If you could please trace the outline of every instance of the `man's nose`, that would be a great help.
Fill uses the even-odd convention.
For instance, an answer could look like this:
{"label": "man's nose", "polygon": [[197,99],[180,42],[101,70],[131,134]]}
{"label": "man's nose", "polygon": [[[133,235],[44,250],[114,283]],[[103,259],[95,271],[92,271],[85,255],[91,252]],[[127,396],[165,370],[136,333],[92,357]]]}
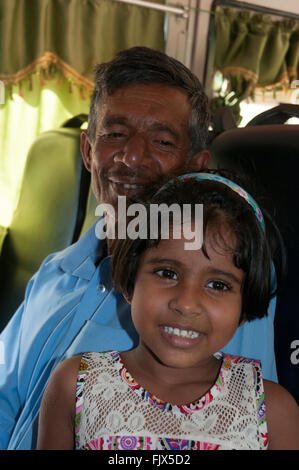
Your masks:
{"label": "man's nose", "polygon": [[131,169],[136,168],[142,166],[147,166],[148,162],[150,158],[149,156],[147,142],[144,136],[137,133],[128,138],[124,145],[122,149],[117,152],[114,157],[114,162],[121,162]]}
{"label": "man's nose", "polygon": [[170,301],[169,304],[170,309],[182,315],[186,316],[190,316],[197,315],[201,314],[204,308],[203,305],[203,297],[201,292],[200,294],[200,287],[197,285],[192,285],[186,286],[186,284],[176,289],[173,296]]}

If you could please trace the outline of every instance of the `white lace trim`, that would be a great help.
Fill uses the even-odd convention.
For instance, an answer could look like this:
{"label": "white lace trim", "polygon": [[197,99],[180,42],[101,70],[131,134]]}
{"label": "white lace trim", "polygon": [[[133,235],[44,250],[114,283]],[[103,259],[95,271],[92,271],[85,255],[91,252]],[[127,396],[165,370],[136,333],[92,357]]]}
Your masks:
{"label": "white lace trim", "polygon": [[[195,409],[183,412],[178,406],[170,407],[167,412],[144,398],[145,391],[142,387],[134,389],[125,381],[130,379],[128,373],[126,379],[120,375],[120,369],[126,370],[123,366],[117,353],[88,353],[88,371],[84,374],[83,385],[81,376],[81,384],[84,388],[80,404],[81,415],[78,435],[80,446],[100,437],[115,436],[147,436],[154,439],[160,436],[176,439],[184,439],[210,443],[219,445],[221,449],[265,449],[262,436],[266,436],[267,431],[265,419],[261,424],[257,406],[258,398],[254,381],[254,366],[258,368],[256,361],[244,360],[225,362],[225,358],[229,358],[233,356],[224,356],[224,361],[221,369],[222,379],[221,391],[215,384],[210,391],[211,400],[206,400],[207,394]],[[261,397],[263,393],[261,381],[259,385]]]}

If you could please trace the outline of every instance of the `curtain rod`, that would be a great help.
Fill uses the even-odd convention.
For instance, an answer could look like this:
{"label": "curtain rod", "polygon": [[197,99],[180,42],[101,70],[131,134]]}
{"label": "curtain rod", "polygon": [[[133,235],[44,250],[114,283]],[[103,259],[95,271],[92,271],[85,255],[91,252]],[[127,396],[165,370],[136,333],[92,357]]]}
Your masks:
{"label": "curtain rod", "polygon": [[137,6],[142,6],[142,7],[154,9],[182,16],[184,18],[188,18],[188,15],[189,7],[185,6],[182,6],[181,8],[150,2],[152,1],[138,0],[113,0],[119,2],[136,5]]}

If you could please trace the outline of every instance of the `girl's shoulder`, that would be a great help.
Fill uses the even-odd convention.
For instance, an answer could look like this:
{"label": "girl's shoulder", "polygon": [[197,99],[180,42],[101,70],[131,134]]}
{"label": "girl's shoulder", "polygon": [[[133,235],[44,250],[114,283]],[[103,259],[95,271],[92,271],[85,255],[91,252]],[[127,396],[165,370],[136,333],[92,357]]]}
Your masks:
{"label": "girl's shoulder", "polygon": [[37,449],[73,449],[75,409],[75,401],[77,376],[81,361],[81,356],[75,356],[61,362],[55,369],[51,376],[44,393],[41,405],[39,417],[39,423]]}
{"label": "girl's shoulder", "polygon": [[299,450],[299,407],[292,395],[282,386],[269,380],[264,380],[265,403],[266,405],[267,423],[269,439],[269,449],[283,450]]}
{"label": "girl's shoulder", "polygon": [[74,377],[77,377],[80,366],[82,359],[82,355],[80,354],[64,360],[60,363],[58,365],[55,369],[51,379],[60,381],[61,380],[65,383],[67,383],[74,380]]}
{"label": "girl's shoulder", "polygon": [[55,397],[59,397],[61,401],[63,400],[64,403],[73,403],[74,392],[76,391],[76,384],[81,362],[82,355],[78,355],[73,357],[66,359],[59,363],[52,373],[44,394],[44,399],[49,397],[53,400]]}
{"label": "girl's shoulder", "polygon": [[264,390],[267,397],[267,407],[270,408],[275,407],[293,410],[296,412],[299,411],[298,405],[293,397],[284,387],[279,384],[269,380],[264,379]]}

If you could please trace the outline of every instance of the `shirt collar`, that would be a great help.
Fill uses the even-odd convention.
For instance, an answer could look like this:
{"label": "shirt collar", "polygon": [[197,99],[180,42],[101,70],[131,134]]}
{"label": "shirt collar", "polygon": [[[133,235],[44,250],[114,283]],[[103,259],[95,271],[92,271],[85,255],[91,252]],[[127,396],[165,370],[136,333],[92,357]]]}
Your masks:
{"label": "shirt collar", "polygon": [[97,220],[78,241],[61,252],[56,255],[54,259],[58,260],[61,258],[59,265],[62,270],[73,275],[87,280],[91,279],[96,269],[96,262],[102,257],[105,245],[105,240],[99,240],[96,235],[95,228],[98,222]]}

